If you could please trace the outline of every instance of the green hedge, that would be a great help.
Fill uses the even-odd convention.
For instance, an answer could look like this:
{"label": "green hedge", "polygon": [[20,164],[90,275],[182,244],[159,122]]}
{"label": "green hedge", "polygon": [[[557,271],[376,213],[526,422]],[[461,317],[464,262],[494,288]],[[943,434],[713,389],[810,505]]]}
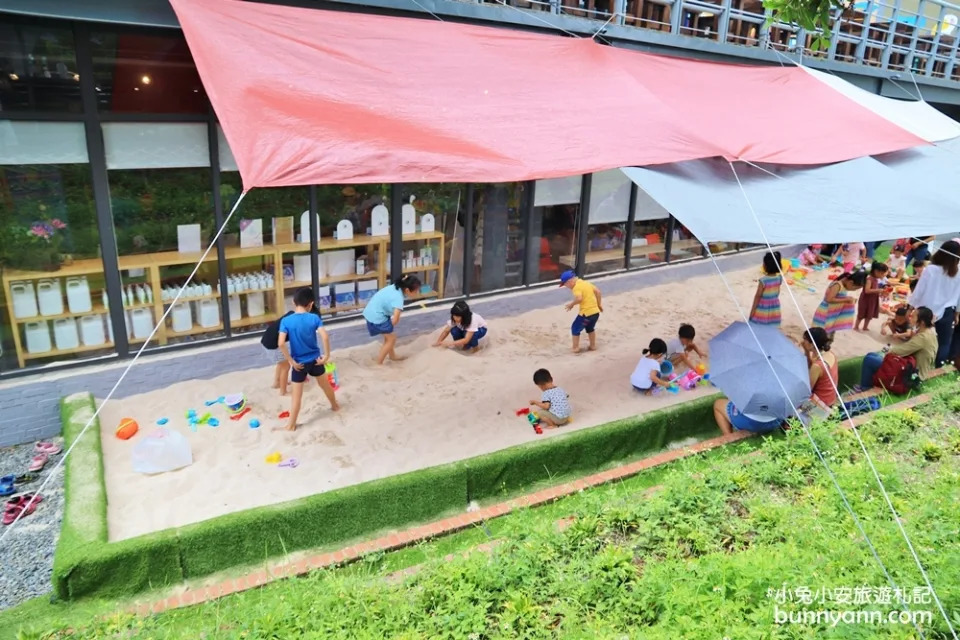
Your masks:
{"label": "green hedge", "polygon": [[[92,427],[67,461],[68,482],[63,530],[54,566],[54,586],[57,596],[73,599],[89,595],[120,596],[177,583],[233,567],[256,564],[301,549],[342,546],[352,540],[463,511],[471,500],[501,498],[557,476],[592,472],[616,462],[639,457],[660,449],[668,442],[692,436],[708,437],[717,433],[710,412],[713,396],[597,427],[565,433],[474,458],[373,481],[270,506],[225,515],[195,524],[112,543],[106,537],[106,502],[98,428]],[[72,415],[78,404],[74,397],[63,401],[65,437],[72,438],[80,431]],[[101,525],[97,532],[80,534],[74,523],[95,512]],[[89,502],[90,507],[77,505],[76,487],[83,483],[94,487],[97,498]],[[97,448],[97,464],[87,465],[74,456],[81,446]],[[93,407],[93,399],[86,395],[84,406]]]}

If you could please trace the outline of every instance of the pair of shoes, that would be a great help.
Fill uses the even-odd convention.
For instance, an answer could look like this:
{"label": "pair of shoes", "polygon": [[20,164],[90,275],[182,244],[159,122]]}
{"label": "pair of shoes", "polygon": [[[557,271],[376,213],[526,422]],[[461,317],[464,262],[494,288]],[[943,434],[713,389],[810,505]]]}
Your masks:
{"label": "pair of shoes", "polygon": [[32,514],[36,510],[36,505],[43,501],[43,497],[39,494],[22,494],[13,498],[6,502],[3,514],[2,521],[3,525],[9,526],[19,518]]}

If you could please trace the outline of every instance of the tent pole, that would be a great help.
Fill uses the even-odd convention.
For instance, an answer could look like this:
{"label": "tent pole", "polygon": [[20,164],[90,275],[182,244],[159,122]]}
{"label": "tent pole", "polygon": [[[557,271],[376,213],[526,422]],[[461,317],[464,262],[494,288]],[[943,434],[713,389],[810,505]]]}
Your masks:
{"label": "tent pole", "polygon": [[631,256],[638,195],[638,187],[636,183],[631,181],[630,199],[627,222],[626,224],[624,244],[624,268],[629,269],[631,265]]}
{"label": "tent pole", "polygon": [[576,242],[576,255],[575,270],[578,276],[583,276],[586,270],[585,259],[588,239],[589,213],[592,183],[592,174],[589,173],[582,176],[581,196],[578,216],[579,224],[576,228],[577,235]]}

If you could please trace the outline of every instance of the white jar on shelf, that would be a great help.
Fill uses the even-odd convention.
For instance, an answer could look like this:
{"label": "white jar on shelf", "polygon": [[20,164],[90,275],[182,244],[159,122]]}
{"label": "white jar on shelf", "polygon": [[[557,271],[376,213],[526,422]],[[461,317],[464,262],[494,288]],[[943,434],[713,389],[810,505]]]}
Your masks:
{"label": "white jar on shelf", "polygon": [[37,296],[40,316],[45,316],[60,315],[64,312],[63,297],[60,278],[42,279],[37,282]]}
{"label": "white jar on shelf", "polygon": [[265,304],[264,293],[261,291],[260,291],[247,294],[247,308],[248,316],[253,317],[261,316],[265,314]]}
{"label": "white jar on shelf", "polygon": [[84,316],[79,319],[81,339],[85,346],[96,346],[103,345],[106,341],[103,316],[99,314]]}
{"label": "white jar on shelf", "polygon": [[170,315],[171,319],[171,324],[173,332],[183,332],[188,331],[193,328],[193,317],[190,303],[180,302],[174,308]]}
{"label": "white jar on shelf", "polygon": [[79,345],[79,336],[77,322],[74,318],[61,318],[53,321],[54,335],[55,342],[57,350],[69,350],[76,349]]}
{"label": "white jar on shelf", "polygon": [[198,322],[201,327],[206,328],[212,328],[220,325],[220,306],[218,301],[214,299],[205,299],[198,302]]}
{"label": "white jar on shelf", "polygon": [[27,318],[39,316],[37,300],[33,282],[23,282],[12,282],[10,286],[13,305],[13,313],[15,318]]}
{"label": "white jar on shelf", "polygon": [[72,313],[85,313],[92,310],[92,303],[88,281],[85,276],[67,278],[66,283],[66,291],[69,311]]}
{"label": "white jar on shelf", "polygon": [[37,354],[49,352],[52,348],[49,326],[47,320],[25,323],[24,329],[26,340],[26,349],[29,354]]}

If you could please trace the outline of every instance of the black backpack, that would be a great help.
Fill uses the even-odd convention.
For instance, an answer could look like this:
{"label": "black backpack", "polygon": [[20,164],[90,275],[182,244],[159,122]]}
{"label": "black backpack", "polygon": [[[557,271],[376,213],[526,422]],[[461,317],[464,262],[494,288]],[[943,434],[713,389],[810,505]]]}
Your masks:
{"label": "black backpack", "polygon": [[[269,350],[275,350],[278,348],[279,336],[279,328],[282,318],[280,318],[269,324],[261,338],[261,342],[262,346]],[[286,317],[293,314],[293,311],[288,311],[283,317]]]}

